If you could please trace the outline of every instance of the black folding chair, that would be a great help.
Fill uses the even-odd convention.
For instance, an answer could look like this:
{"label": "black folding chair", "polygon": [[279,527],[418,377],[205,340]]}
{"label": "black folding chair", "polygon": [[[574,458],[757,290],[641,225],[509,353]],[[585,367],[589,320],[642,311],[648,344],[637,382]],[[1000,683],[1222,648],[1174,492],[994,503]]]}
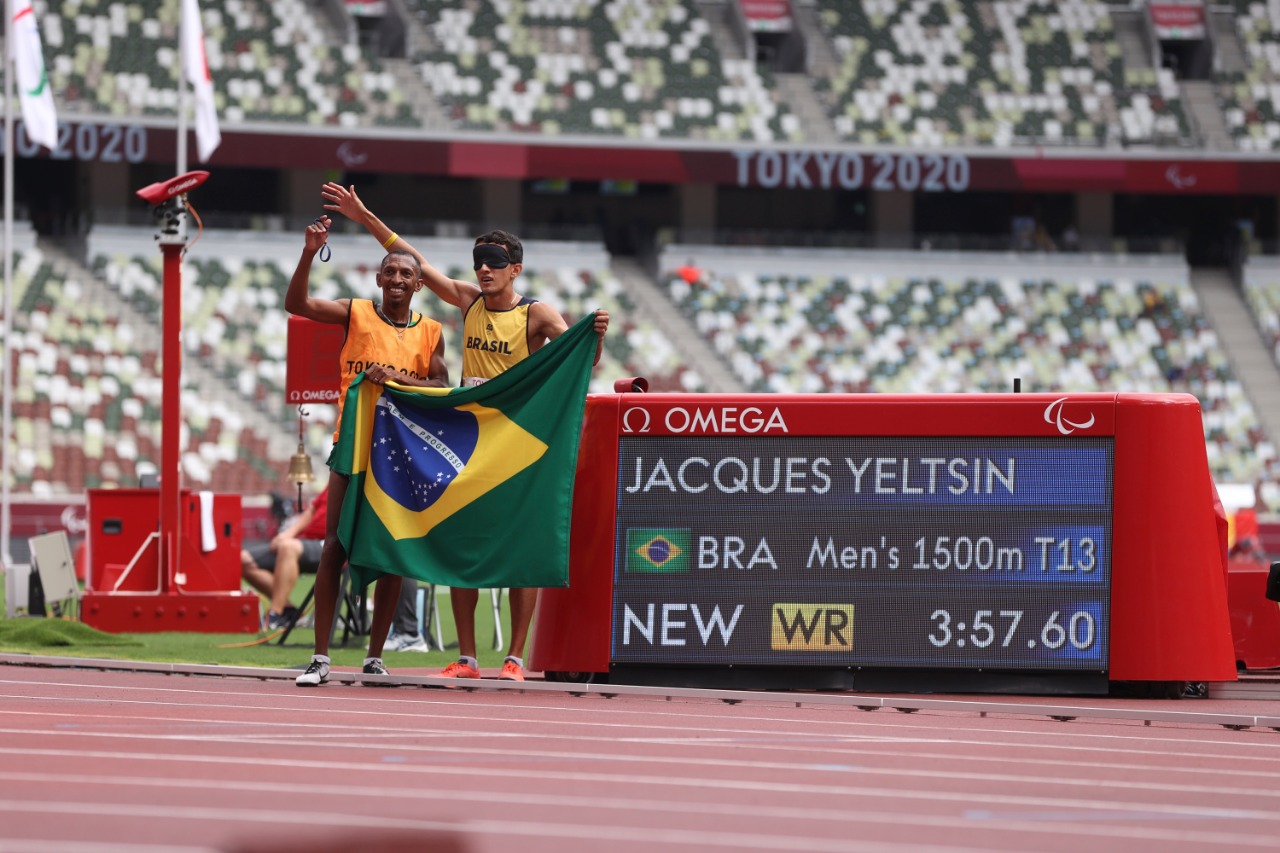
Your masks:
{"label": "black folding chair", "polygon": [[[345,647],[351,636],[367,636],[370,632],[367,605],[367,589],[356,590],[351,583],[349,567],[343,566],[340,583],[340,592],[336,617],[330,629],[330,645],[334,643],[334,637],[339,621],[343,626],[343,633],[340,645]],[[313,601],[315,590],[314,583],[305,596],[301,605],[292,615],[276,644],[283,645],[301,617]]]}

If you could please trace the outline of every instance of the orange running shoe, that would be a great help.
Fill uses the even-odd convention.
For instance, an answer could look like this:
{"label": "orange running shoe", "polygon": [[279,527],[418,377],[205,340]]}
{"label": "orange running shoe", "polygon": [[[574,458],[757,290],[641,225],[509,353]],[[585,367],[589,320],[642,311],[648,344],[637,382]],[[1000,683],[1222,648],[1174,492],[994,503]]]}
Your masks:
{"label": "orange running shoe", "polygon": [[455,661],[449,665],[439,673],[439,677],[452,678],[477,679],[481,677],[480,673],[478,669],[460,661]]}
{"label": "orange running shoe", "polygon": [[501,672],[499,676],[499,680],[506,680],[523,682],[525,680],[523,668],[520,665],[508,660],[504,662]]}

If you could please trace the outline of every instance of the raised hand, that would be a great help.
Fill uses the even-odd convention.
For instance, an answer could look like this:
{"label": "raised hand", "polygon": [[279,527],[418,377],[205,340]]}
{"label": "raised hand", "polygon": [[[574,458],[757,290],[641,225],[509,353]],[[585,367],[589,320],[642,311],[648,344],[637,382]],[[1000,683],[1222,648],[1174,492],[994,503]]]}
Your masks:
{"label": "raised hand", "polygon": [[323,216],[307,226],[305,233],[305,244],[307,251],[314,253],[320,250],[327,241],[327,233],[331,223],[330,217]]}
{"label": "raised hand", "polygon": [[354,185],[348,188],[334,182],[328,182],[322,188],[321,193],[328,203],[324,204],[325,209],[341,213],[348,218],[358,222],[361,221],[366,209],[356,193]]}

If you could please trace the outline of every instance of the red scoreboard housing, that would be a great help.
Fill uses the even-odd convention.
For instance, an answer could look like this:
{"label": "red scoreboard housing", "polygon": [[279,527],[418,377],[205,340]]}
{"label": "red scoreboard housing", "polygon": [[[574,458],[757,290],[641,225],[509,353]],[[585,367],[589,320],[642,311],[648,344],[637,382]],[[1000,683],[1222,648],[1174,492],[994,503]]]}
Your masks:
{"label": "red scoreboard housing", "polygon": [[796,395],[622,394],[588,396],[574,495],[569,587],[541,592],[530,664],[555,679],[608,678],[616,682],[711,686],[1104,693],[1121,683],[1235,680],[1236,670],[1226,588],[1226,522],[1208,467],[1199,402],[1188,394]]}

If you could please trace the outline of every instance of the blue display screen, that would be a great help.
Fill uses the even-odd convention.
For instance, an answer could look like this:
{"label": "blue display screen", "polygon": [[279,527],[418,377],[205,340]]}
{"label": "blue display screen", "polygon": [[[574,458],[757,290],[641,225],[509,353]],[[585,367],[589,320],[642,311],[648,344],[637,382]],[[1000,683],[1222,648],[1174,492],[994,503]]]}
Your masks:
{"label": "blue display screen", "polygon": [[1036,670],[1106,671],[1108,658],[1112,522],[1113,442],[1111,438],[641,437],[620,440],[612,654],[617,663],[930,667]]}

